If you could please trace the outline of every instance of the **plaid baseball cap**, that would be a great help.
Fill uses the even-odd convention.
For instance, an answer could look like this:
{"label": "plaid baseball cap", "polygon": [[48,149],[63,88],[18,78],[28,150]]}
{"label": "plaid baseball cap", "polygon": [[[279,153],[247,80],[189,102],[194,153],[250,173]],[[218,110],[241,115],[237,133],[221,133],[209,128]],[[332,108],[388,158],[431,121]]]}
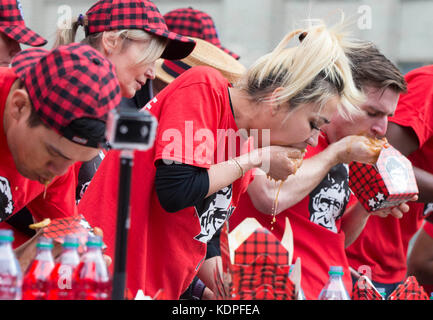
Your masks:
{"label": "plaid baseball cap", "polygon": [[128,29],[140,29],[157,36],[170,39],[161,57],[165,59],[175,60],[184,58],[190,54],[194,48],[196,42],[186,37],[169,31],[161,14],[155,4],[150,1],[144,0],[100,0],[89,9],[86,13],[87,18],[84,23],[85,31],[86,35],[106,31]]}
{"label": "plaid baseball cap", "polygon": [[22,9],[19,0],[0,0],[0,32],[2,32],[7,36],[17,41],[17,42],[31,46],[42,46],[46,44],[47,40],[42,37],[35,32],[28,28],[26,26],[22,16]]}
{"label": "plaid baseball cap", "polygon": [[[97,51],[88,45],[75,43],[61,46],[51,51],[45,49],[33,48],[26,49],[18,53],[12,60],[12,68],[24,84],[34,108],[41,119],[46,125],[61,135],[76,143],[94,148],[102,146],[105,142],[105,123],[108,113],[118,105],[121,99],[119,84],[112,64]],[[87,131],[79,121],[91,119],[94,126]]]}
{"label": "plaid baseball cap", "polygon": [[200,38],[209,42],[218,47],[238,60],[240,56],[222,46],[213,20],[210,15],[202,11],[190,7],[186,8],[181,8],[170,11],[165,14],[164,17],[169,30],[185,36]]}

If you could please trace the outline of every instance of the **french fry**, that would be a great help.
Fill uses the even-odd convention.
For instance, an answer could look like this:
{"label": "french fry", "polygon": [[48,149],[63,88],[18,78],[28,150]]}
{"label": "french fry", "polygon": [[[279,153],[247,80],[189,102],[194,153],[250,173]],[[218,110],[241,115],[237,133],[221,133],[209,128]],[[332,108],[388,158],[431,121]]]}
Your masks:
{"label": "french fry", "polygon": [[48,226],[51,222],[50,218],[47,218],[43,220],[37,223],[36,223],[29,225],[29,228],[34,230],[41,229]]}

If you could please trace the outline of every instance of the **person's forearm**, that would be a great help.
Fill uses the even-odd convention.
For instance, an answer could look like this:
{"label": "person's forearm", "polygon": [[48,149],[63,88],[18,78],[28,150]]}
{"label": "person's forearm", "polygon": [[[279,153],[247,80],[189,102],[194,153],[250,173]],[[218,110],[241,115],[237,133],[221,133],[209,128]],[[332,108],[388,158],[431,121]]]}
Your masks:
{"label": "person's forearm", "polygon": [[[331,146],[314,156],[303,161],[301,166],[294,175],[290,175],[284,182],[281,187],[278,197],[278,204],[276,213],[279,213],[296,204],[310,193],[323,179],[326,175],[338,162],[335,149]],[[253,203],[257,210],[267,214],[271,213],[274,200],[280,181],[276,182],[272,180],[267,179],[265,175],[256,175],[255,179],[248,188],[248,192]]]}
{"label": "person's forearm", "polygon": [[417,278],[420,283],[427,284],[433,284],[433,256],[432,252],[433,244],[433,238],[422,229],[421,229],[418,234],[410,252],[407,263],[408,268],[407,275],[413,275]]}
{"label": "person's forearm", "polygon": [[433,202],[433,174],[430,173],[423,170],[419,168],[414,167],[414,172],[418,187],[419,191],[419,197],[418,201],[421,202],[426,203]]}
{"label": "person's forearm", "polygon": [[366,224],[370,215],[362,206],[359,202],[358,203],[350,207],[342,217],[341,228],[345,235],[345,247],[349,246],[355,241],[362,231]]}
{"label": "person's forearm", "polygon": [[209,190],[206,196],[207,197],[216,192],[229,185],[238,179],[242,177],[243,174],[250,170],[261,166],[259,155],[260,151],[252,151],[257,154],[246,154],[239,157],[235,158],[213,165],[208,169],[209,181]]}
{"label": "person's forearm", "polygon": [[409,264],[408,268],[407,275],[408,276],[412,275],[416,277],[419,282],[425,284],[429,284],[429,285],[433,284],[433,257],[431,260],[427,260],[423,261],[423,264],[418,265],[418,268],[415,268]]}
{"label": "person's forearm", "polygon": [[277,212],[283,211],[299,202],[309,194],[324,178],[333,167],[339,163],[339,162],[332,144],[328,148],[314,156],[305,160],[301,166],[294,175],[289,176],[282,186],[279,195]]}

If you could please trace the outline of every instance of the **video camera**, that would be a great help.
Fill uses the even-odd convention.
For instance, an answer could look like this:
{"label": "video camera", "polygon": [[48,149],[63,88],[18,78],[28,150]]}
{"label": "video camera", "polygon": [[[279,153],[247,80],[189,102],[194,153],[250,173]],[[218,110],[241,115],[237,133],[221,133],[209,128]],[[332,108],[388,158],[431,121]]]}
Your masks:
{"label": "video camera", "polygon": [[109,113],[107,121],[106,137],[110,148],[122,150],[148,150],[153,146],[158,122],[157,119],[146,110],[124,109],[114,109]]}

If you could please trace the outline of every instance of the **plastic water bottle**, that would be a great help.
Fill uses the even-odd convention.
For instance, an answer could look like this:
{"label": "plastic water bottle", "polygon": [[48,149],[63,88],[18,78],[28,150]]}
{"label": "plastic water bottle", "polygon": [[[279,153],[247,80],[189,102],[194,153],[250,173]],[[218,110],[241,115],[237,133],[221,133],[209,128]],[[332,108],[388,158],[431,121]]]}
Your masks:
{"label": "plastic water bottle", "polygon": [[102,238],[99,236],[90,236],[86,244],[87,250],[81,257],[81,261],[75,272],[74,278],[77,285],[76,290],[76,298],[80,300],[107,300],[111,298],[111,281],[108,270],[101,251],[102,245]]}
{"label": "plastic water bottle", "polygon": [[328,272],[330,277],[328,281],[323,288],[318,298],[320,300],[351,300],[349,295],[344,285],[342,278],[344,274],[342,266],[331,266],[329,272]]}
{"label": "plastic water bottle", "polygon": [[51,251],[53,247],[52,239],[44,237],[40,237],[36,245],[37,250],[36,255],[32,262],[27,269],[24,276],[22,289],[23,291],[23,300],[45,300],[47,296],[49,281],[49,277],[54,267],[54,260]]}
{"label": "plastic water bottle", "polygon": [[80,258],[78,252],[79,242],[78,238],[71,236],[66,236],[64,240],[62,253],[57,260],[53,270],[52,271],[49,278],[49,289],[47,298],[50,300],[72,300],[75,298],[73,277],[74,272],[80,262]]}
{"label": "plastic water bottle", "polygon": [[0,229],[0,300],[21,300],[21,295],[22,275],[20,267],[12,248],[12,243],[14,239],[12,230]]}
{"label": "plastic water bottle", "polygon": [[380,294],[384,300],[386,300],[386,296],[387,296],[385,288],[380,287],[378,288],[377,289],[377,290]]}

